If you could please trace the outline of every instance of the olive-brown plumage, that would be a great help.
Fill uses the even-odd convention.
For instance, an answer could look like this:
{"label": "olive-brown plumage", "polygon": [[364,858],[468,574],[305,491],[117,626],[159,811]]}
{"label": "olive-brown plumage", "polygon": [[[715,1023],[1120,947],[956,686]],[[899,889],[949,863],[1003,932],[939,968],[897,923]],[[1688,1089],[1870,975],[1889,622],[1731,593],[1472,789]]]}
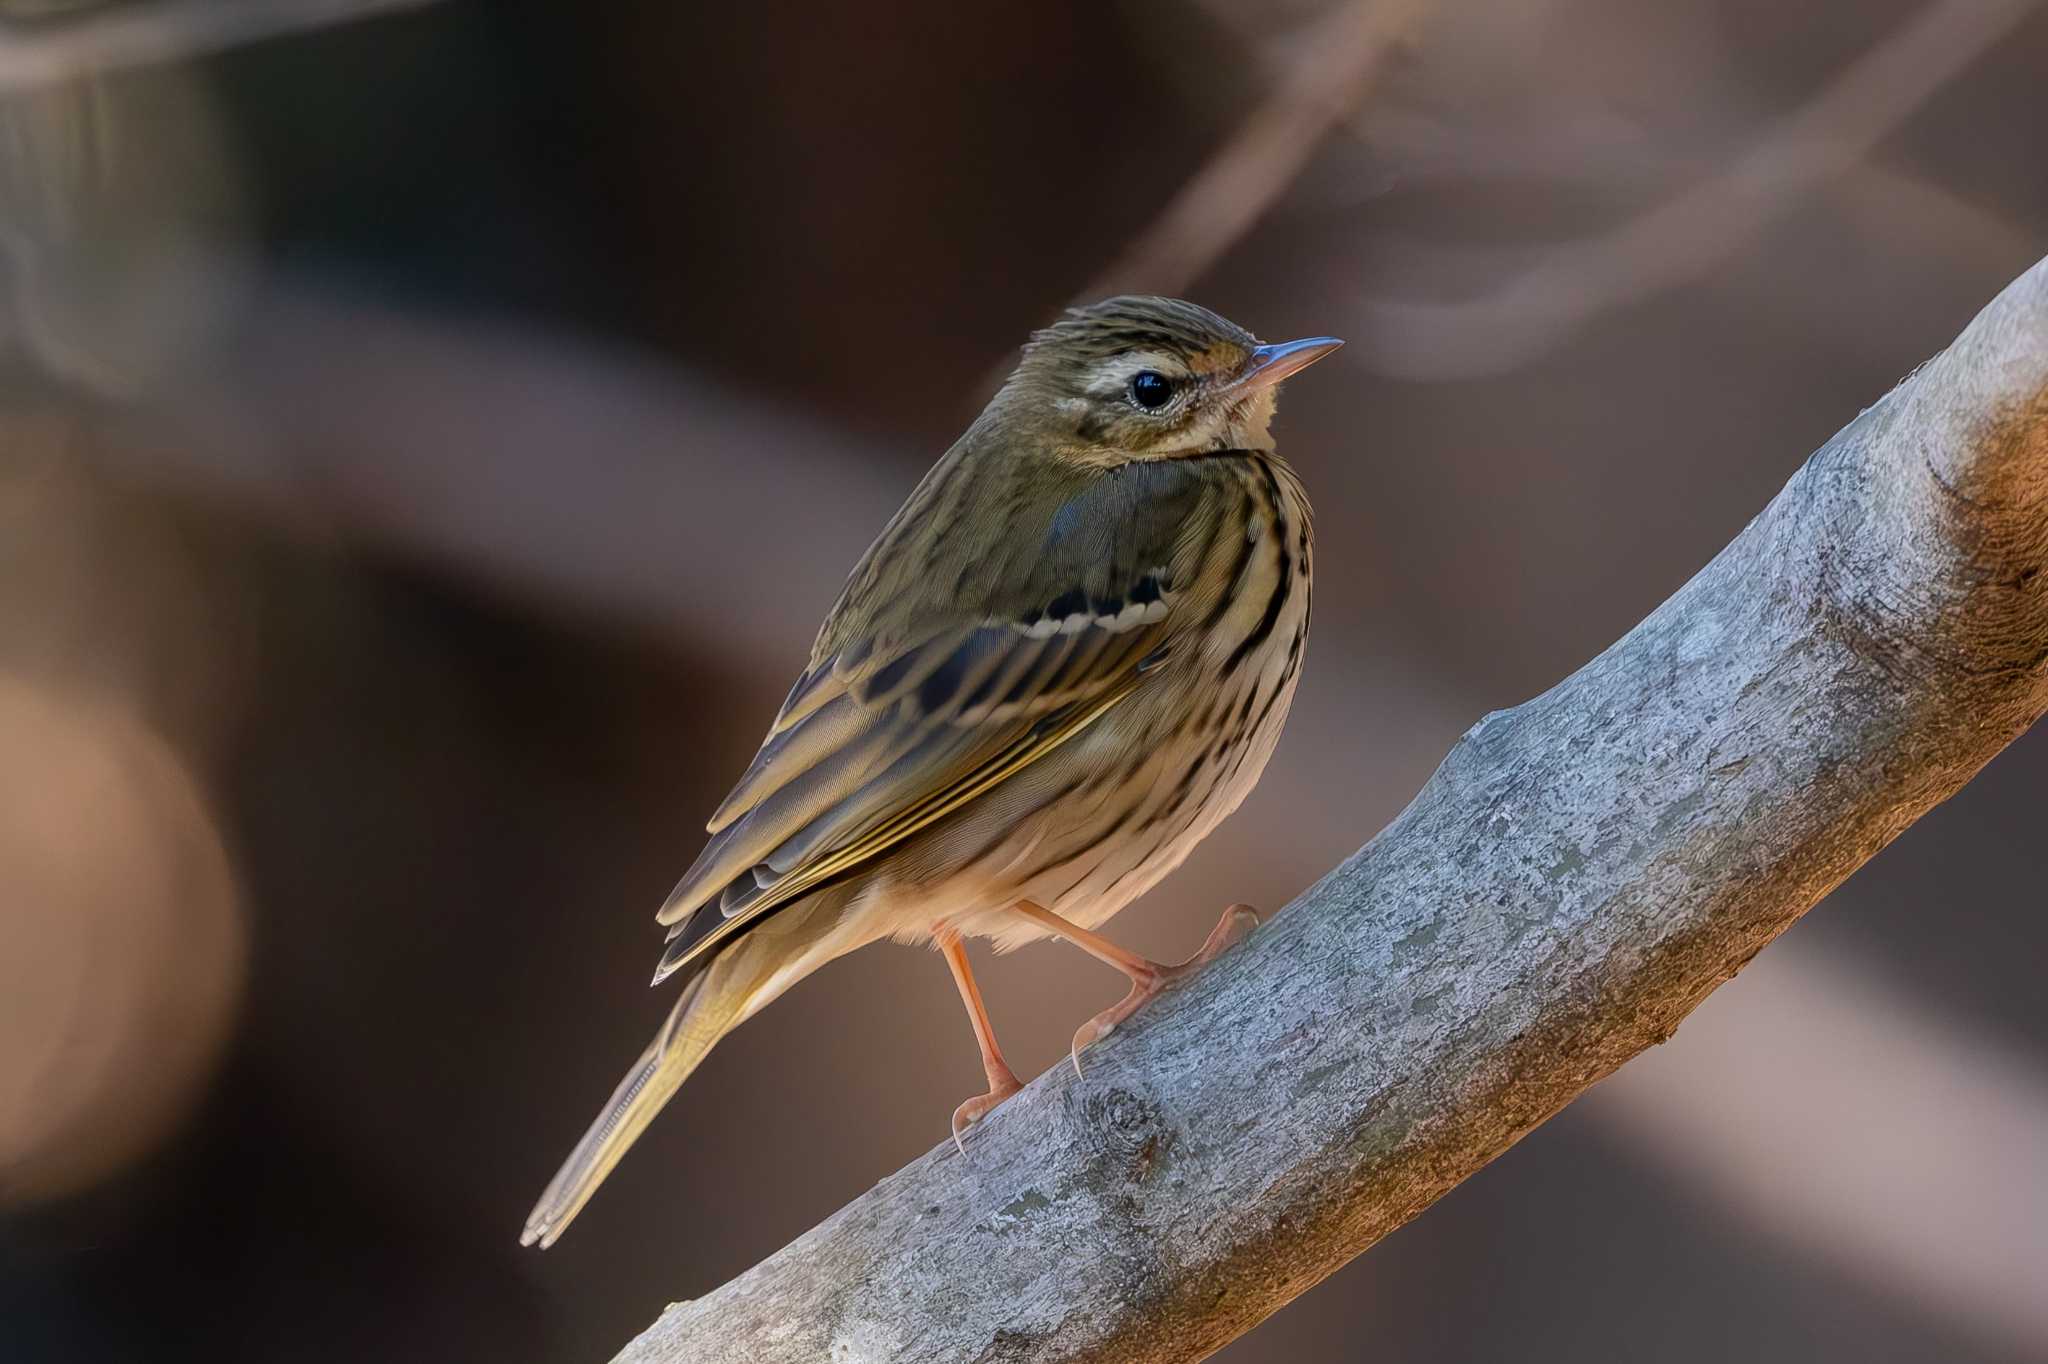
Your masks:
{"label": "olive-brown plumage", "polygon": [[[986,936],[1000,949],[1062,935],[1131,976],[1131,996],[1077,1032],[1075,1051],[1116,1024],[1174,973],[1101,940],[1092,930],[1167,874],[1252,789],[1278,738],[1297,678],[1308,626],[1312,541],[1308,500],[1268,436],[1278,381],[1337,346],[1327,337],[1270,347],[1208,310],[1177,300],[1126,296],[1074,311],[1033,338],[1009,381],[912,494],[854,570],[755,760],[709,822],[710,840],[658,915],[670,935],[655,978],[688,977],[675,1011],[536,1206],[522,1240],[551,1245],[661,1105],[723,1034],[824,962],[882,937],[937,944],[952,967],[982,1050],[991,1090],[956,1113],[955,1134],[1018,1087],[995,1042],[959,940]],[[1247,912],[1233,906],[1196,962],[1226,946]]]}

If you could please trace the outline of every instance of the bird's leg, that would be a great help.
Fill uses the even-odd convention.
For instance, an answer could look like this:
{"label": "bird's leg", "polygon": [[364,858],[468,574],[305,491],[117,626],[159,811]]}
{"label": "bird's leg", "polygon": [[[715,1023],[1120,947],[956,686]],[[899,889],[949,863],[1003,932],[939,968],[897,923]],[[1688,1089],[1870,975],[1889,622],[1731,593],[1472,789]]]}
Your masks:
{"label": "bird's leg", "polygon": [[1245,904],[1234,904],[1227,909],[1196,955],[1179,965],[1166,965],[1146,959],[1032,902],[1020,902],[1014,909],[1128,976],[1132,985],[1125,999],[1083,1024],[1073,1036],[1071,1055],[1077,1074],[1081,1074],[1079,1051],[1107,1035],[1168,984],[1194,972],[1224,952],[1259,923],[1258,913]]}
{"label": "bird's leg", "polygon": [[1022,1088],[1021,1084],[1001,1053],[959,933],[951,928],[941,928],[935,934],[938,947],[949,965],[979,1045],[989,1087],[987,1094],[968,1099],[957,1107],[952,1119],[951,1130],[957,1147],[964,1156],[963,1131]]}

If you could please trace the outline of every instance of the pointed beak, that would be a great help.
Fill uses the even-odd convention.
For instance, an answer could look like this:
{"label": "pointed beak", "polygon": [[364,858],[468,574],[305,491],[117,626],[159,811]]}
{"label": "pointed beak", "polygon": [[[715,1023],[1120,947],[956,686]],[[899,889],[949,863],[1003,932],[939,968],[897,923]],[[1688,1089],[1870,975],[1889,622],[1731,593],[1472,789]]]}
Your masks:
{"label": "pointed beak", "polygon": [[1248,389],[1269,388],[1332,353],[1344,344],[1342,340],[1330,337],[1315,337],[1261,346],[1255,349],[1238,383]]}

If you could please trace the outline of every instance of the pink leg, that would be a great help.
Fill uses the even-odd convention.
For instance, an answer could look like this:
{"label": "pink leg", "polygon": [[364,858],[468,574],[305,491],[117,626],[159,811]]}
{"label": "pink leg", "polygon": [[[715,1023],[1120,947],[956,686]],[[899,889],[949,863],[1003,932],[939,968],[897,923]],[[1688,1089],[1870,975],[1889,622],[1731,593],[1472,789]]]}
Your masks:
{"label": "pink leg", "polygon": [[1247,905],[1235,904],[1227,909],[1196,955],[1180,965],[1159,964],[1129,951],[1031,902],[1017,904],[1016,910],[1126,975],[1133,983],[1125,999],[1085,1023],[1074,1035],[1070,1052],[1076,1071],[1080,1073],[1079,1051],[1107,1035],[1168,984],[1194,972],[1227,950],[1259,923],[1257,912]]}
{"label": "pink leg", "polygon": [[952,1118],[951,1129],[957,1147],[964,1156],[963,1131],[1021,1088],[1021,1084],[1005,1060],[996,1041],[978,986],[972,973],[964,946],[957,932],[942,928],[936,935],[937,945],[949,965],[979,1045],[989,1087],[987,1094],[969,1099],[958,1106]]}

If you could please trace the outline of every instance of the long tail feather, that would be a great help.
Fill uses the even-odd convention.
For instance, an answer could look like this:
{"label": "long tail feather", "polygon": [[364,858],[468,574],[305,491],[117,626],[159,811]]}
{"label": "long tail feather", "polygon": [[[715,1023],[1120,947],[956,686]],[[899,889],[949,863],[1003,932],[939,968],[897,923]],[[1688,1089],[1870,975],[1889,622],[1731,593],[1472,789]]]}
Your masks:
{"label": "long tail feather", "polygon": [[722,950],[691,977],[662,1028],[625,1077],[534,1207],[522,1231],[521,1244],[548,1247],[556,1241],[638,1137],[719,1040],[822,960],[808,955],[837,920],[841,899],[829,892],[791,907]]}
{"label": "long tail feather", "polygon": [[708,971],[690,982],[660,1031],[623,1079],[530,1213],[521,1236],[522,1245],[553,1245],[641,1133],[728,1028],[729,1021],[714,1022],[703,1007],[711,980]]}

